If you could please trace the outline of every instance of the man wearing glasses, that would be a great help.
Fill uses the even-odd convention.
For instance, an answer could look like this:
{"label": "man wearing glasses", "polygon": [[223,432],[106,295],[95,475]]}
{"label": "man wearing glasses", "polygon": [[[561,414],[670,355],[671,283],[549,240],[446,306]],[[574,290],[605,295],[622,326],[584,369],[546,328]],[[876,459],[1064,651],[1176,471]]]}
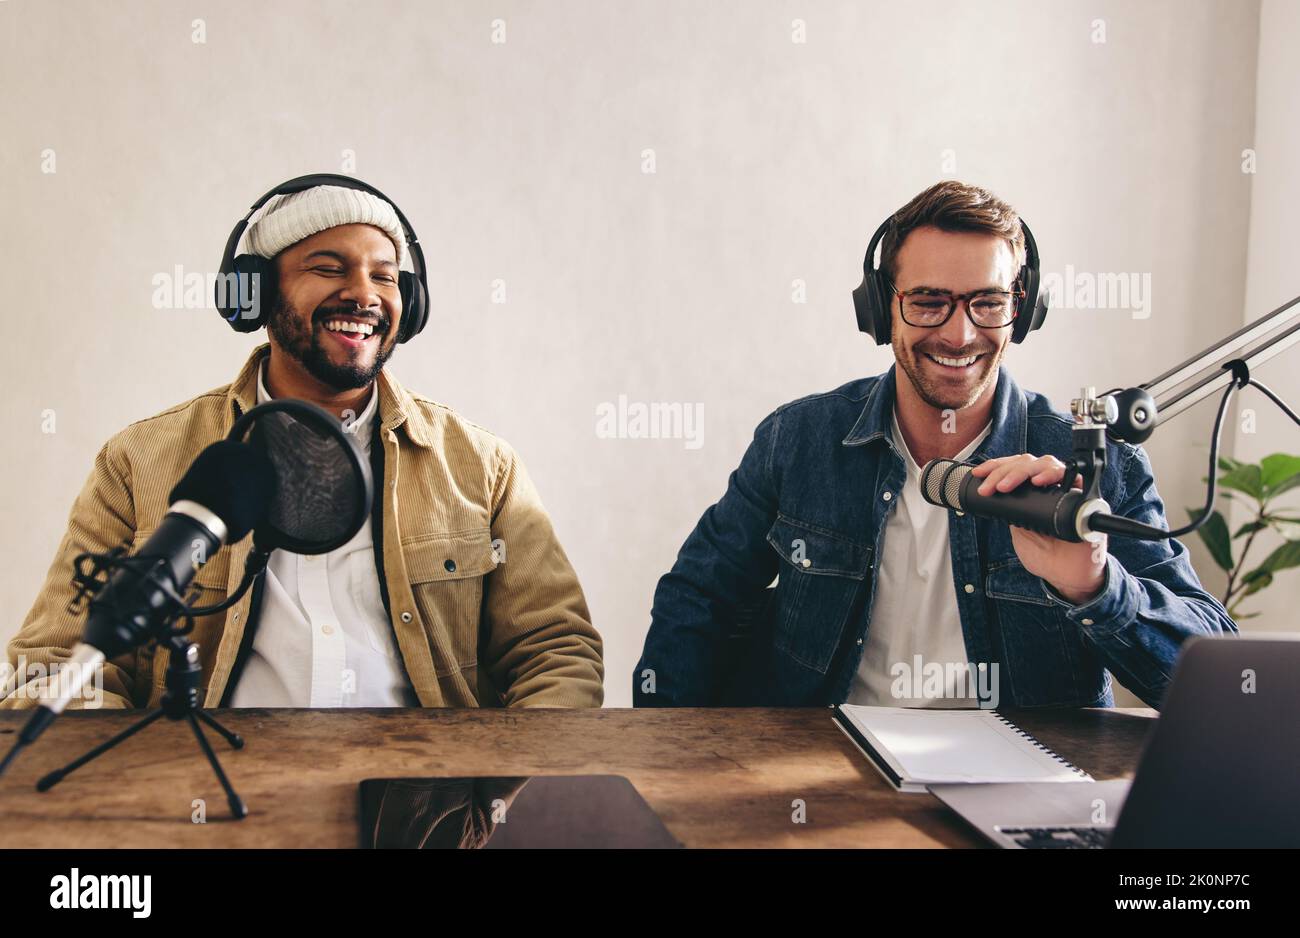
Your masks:
{"label": "man wearing glasses", "polygon": [[[1112,674],[1150,705],[1158,708],[1181,643],[1192,635],[1237,631],[1222,604],[1204,591],[1179,541],[1063,542],[1010,525],[933,507],[920,497],[919,468],[939,456],[976,463],[982,493],[1061,483],[1072,448],[1072,420],[1039,394],[1021,390],[1001,363],[1027,287],[1025,231],[1015,210],[985,190],[949,180],[925,190],[890,218],[882,240],[878,281],[896,364],[888,372],[783,405],[761,422],[722,498],[705,512],[656,590],[649,634],[632,680],[637,706],[866,704],[884,706],[1113,706]],[[1142,448],[1110,442],[1100,491],[1113,513],[1167,528],[1148,458]]]}

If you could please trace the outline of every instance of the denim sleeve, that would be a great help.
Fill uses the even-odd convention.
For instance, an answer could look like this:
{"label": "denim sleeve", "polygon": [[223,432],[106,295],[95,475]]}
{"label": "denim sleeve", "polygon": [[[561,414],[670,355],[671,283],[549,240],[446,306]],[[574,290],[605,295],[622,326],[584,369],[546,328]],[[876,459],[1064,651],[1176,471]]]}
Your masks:
{"label": "denim sleeve", "polygon": [[654,597],[651,623],[640,660],[633,673],[633,701],[637,707],[707,706],[713,703],[721,666],[720,654],[727,629],[742,601],[758,597],[776,575],[777,559],[765,539],[777,515],[777,481],[773,466],[780,412],[768,416],[757,428],[738,468],[732,473],[722,499],[707,509],[681,548],[673,568],[660,579]]}
{"label": "denim sleeve", "polygon": [[[1192,636],[1237,633],[1237,626],[1220,602],[1204,590],[1191,564],[1188,550],[1177,538],[1152,541],[1109,535],[1104,587],[1097,597],[1081,605],[1071,605],[1044,582],[1042,587],[1049,598],[1066,609],[1065,615],[1079,628],[1113,674],[1148,705],[1158,708],[1171,676],[1182,641]],[[1131,449],[1122,472],[1122,498],[1112,512],[1156,527],[1168,528],[1163,503],[1157,492],[1148,456],[1140,446]]]}

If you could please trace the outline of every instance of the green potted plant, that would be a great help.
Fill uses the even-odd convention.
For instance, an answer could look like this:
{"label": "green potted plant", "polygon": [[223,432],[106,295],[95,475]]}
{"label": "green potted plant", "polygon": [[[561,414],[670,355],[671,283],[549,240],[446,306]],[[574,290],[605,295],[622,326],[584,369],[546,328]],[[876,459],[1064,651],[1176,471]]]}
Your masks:
{"label": "green potted plant", "polygon": [[[1252,618],[1259,613],[1238,614],[1242,601],[1269,586],[1280,571],[1300,566],[1300,509],[1285,510],[1277,505],[1278,496],[1300,485],[1300,456],[1277,453],[1264,457],[1257,465],[1219,457],[1218,493],[1252,512],[1254,516],[1231,534],[1225,518],[1217,509],[1197,531],[1217,565],[1229,575],[1221,602],[1236,621]],[[1248,570],[1247,559],[1258,534],[1271,528],[1284,540],[1256,566]],[[1193,520],[1199,519],[1204,509],[1186,509]],[[1234,550],[1234,542],[1244,539],[1239,555]]]}

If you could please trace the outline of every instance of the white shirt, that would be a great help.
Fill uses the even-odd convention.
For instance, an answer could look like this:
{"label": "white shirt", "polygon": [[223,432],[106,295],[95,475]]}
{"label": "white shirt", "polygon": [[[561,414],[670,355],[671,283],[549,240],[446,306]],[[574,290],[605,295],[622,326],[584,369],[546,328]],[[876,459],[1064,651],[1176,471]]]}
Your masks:
{"label": "white shirt", "polygon": [[[418,706],[418,700],[408,680],[382,600],[374,554],[370,515],[361,529],[345,546],[324,555],[306,556],[282,550],[273,550],[266,570],[256,635],[243,674],[230,699],[234,707],[387,707]],[[379,397],[373,387],[367,406],[350,427],[368,459]],[[272,399],[264,384],[264,363],[259,370],[257,399],[260,404]]]}
{"label": "white shirt", "polygon": [[[907,471],[902,493],[893,493],[877,570],[872,612],[863,654],[847,700],[854,704],[897,707],[936,706],[970,707],[976,705],[968,671],[959,678],[956,665],[967,669],[968,659],[962,632],[950,552],[948,512],[925,501],[920,492],[920,471],[899,431],[896,412],[891,417],[893,443],[906,462]],[[925,665],[941,664],[944,676],[941,694],[935,694],[937,681],[925,682]],[[966,460],[991,431],[992,421],[954,459]]]}

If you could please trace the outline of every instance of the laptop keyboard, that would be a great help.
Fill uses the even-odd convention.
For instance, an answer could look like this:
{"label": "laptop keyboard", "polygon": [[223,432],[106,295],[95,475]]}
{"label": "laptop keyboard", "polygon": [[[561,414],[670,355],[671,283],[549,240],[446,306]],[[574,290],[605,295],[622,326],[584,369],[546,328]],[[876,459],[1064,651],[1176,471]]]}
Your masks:
{"label": "laptop keyboard", "polygon": [[1020,847],[1034,849],[1097,849],[1104,848],[1114,828],[1108,827],[1078,826],[1076,827],[1031,827],[1019,828],[997,827],[1000,833],[1012,839]]}

